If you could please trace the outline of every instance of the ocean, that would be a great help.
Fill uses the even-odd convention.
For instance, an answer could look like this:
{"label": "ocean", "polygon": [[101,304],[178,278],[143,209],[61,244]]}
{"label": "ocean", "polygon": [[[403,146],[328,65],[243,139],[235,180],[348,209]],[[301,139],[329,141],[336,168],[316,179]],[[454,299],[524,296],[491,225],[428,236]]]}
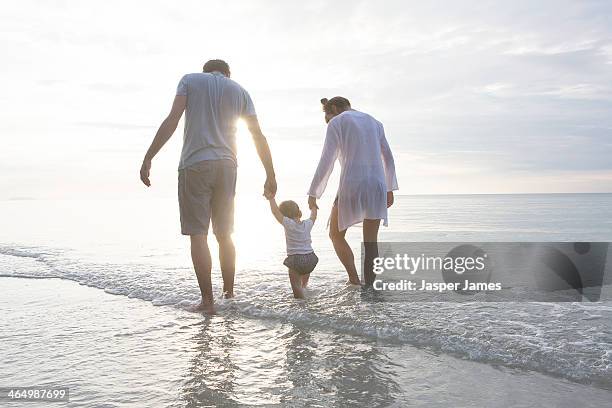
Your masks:
{"label": "ocean", "polygon": [[[0,340],[0,387],[53,385],[70,387],[70,406],[352,406],[604,406],[612,401],[612,302],[558,303],[513,302],[495,303],[422,303],[374,302],[357,289],[345,286],[346,275],[333,251],[325,226],[331,203],[324,200],[313,233],[313,246],[321,261],[312,275],[306,301],[292,299],[284,261],[283,227],[276,224],[263,198],[238,196],[235,239],[237,248],[236,299],[219,301],[217,315],[210,317],[185,311],[185,307],[198,301],[199,293],[189,257],[188,239],[180,235],[176,199],[128,200],[12,200],[0,202]],[[527,195],[464,195],[398,196],[390,212],[389,228],[381,227],[380,241],[612,241],[612,194],[531,194]],[[353,226],[347,236],[358,256],[360,245],[360,229]],[[213,271],[214,292],[220,294],[221,275],[216,262]],[[216,243],[211,238],[211,250],[216,258]]]}

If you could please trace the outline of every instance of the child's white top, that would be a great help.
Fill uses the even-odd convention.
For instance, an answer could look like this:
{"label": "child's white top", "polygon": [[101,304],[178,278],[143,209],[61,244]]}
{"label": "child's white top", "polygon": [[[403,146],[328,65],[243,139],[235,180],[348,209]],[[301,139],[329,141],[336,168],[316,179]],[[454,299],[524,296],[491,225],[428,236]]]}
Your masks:
{"label": "child's white top", "polygon": [[282,224],[285,230],[287,251],[287,255],[306,254],[313,252],[311,244],[311,231],[314,224],[313,220],[309,218],[300,222],[299,223],[287,217],[283,217]]}
{"label": "child's white top", "polygon": [[335,162],[338,158],[341,166],[340,185],[337,193],[338,201],[338,227],[341,232],[354,224],[361,222],[365,219],[383,219],[385,227],[387,223],[387,192],[398,189],[393,156],[387,142],[382,124],[371,116],[351,109],[338,115],[329,122],[322,155],[308,194],[315,197],[320,198],[324,191],[329,177],[332,172]]}

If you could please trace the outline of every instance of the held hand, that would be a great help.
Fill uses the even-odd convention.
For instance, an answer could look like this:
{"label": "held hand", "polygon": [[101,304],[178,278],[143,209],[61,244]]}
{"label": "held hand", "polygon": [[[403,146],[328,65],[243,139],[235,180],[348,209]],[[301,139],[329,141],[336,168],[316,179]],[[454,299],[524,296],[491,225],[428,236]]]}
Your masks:
{"label": "held hand", "polygon": [[142,164],[140,171],[140,178],[143,183],[149,188],[151,184],[149,179],[151,166],[151,161],[145,159]]}
{"label": "held hand", "polygon": [[264,195],[267,199],[272,198],[275,196],[277,189],[277,184],[274,176],[268,176],[264,185]]}
{"label": "held hand", "polygon": [[263,195],[264,195],[265,198],[270,201],[270,200],[274,200],[275,196],[270,193],[270,192],[265,190]]}
{"label": "held hand", "polygon": [[318,209],[319,207],[317,206],[316,197],[310,196],[309,195],[308,201],[308,205],[310,209]]}
{"label": "held hand", "polygon": [[387,208],[390,208],[394,203],[394,195],[392,191],[388,191],[390,192],[387,192]]}

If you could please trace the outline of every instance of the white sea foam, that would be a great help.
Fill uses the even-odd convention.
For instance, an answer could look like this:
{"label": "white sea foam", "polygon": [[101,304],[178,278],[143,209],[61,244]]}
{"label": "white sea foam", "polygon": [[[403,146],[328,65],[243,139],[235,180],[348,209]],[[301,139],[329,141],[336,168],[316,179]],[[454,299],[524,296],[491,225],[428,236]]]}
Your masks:
{"label": "white sea foam", "polygon": [[[257,282],[238,283],[238,296],[230,301],[223,301],[219,306],[219,312],[231,316],[284,321],[325,331],[346,333],[396,343],[406,343],[459,355],[475,360],[540,371],[582,382],[592,382],[611,388],[612,309],[610,304],[482,303],[464,304],[424,303],[369,302],[361,291],[347,290],[342,279],[319,281],[313,278],[308,300],[299,303],[290,297],[285,281],[272,276]],[[76,261],[69,253],[45,248],[10,247],[0,247],[0,270],[3,276],[31,278],[60,278],[101,289],[112,294],[141,299],[157,305],[170,305],[182,308],[198,301],[197,285],[190,273],[179,268],[171,272],[146,265],[99,264]],[[247,270],[237,275],[253,276]]]}

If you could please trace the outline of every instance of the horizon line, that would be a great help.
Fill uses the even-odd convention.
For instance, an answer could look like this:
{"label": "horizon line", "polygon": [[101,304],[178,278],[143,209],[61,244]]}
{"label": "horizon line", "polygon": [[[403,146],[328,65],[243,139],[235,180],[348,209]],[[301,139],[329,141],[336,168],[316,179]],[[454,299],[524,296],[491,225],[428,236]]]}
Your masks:
{"label": "horizon line", "polygon": [[484,192],[478,193],[425,193],[403,194],[395,194],[395,196],[402,196],[406,197],[413,196],[455,196],[478,195],[572,195],[581,194],[588,195],[601,194],[603,195],[608,194],[612,194],[612,191],[608,192],[520,192],[498,193],[488,193]]}

